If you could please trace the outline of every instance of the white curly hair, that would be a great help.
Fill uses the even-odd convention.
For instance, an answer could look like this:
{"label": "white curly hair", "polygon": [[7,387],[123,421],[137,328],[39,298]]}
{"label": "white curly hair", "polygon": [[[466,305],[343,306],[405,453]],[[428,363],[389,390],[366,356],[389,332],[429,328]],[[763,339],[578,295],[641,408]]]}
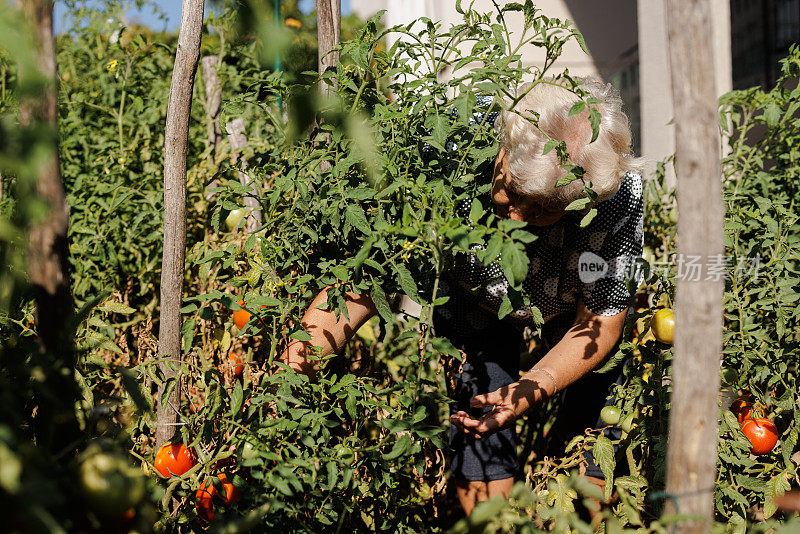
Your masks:
{"label": "white curly hair", "polygon": [[[540,81],[533,86],[524,83],[517,94],[525,94],[512,110],[504,111],[496,121],[495,127],[499,132],[500,145],[508,154],[511,179],[518,193],[532,198],[542,205],[564,207],[571,202],[584,196],[583,184],[579,179],[563,187],[554,187],[557,180],[566,173],[559,163],[556,150],[542,154],[548,139],[542,132],[556,140],[565,142],[571,161],[585,170],[584,179],[590,182],[600,201],[610,198],[618,191],[627,171],[640,172],[644,160],[631,156],[631,132],[628,118],[622,110],[622,101],[614,87],[595,78],[578,78],[582,83],[579,87],[601,102],[590,104],[580,113],[570,116],[569,111],[575,103],[581,100],[575,93],[549,80]],[[598,109],[601,119],[597,140],[591,142],[592,132],[588,107]],[[538,126],[524,117],[539,114]]]}

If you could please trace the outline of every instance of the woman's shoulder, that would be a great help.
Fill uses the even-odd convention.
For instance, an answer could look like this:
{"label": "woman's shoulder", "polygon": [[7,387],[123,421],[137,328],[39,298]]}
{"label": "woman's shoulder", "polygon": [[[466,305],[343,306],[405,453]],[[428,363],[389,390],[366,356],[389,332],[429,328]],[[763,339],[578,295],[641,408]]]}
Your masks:
{"label": "woman's shoulder", "polygon": [[641,174],[635,171],[627,171],[622,181],[618,190],[613,196],[597,205],[598,215],[602,214],[615,215],[623,215],[628,212],[641,211],[643,196],[643,182]]}
{"label": "woman's shoulder", "polygon": [[642,177],[638,172],[627,171],[617,192],[610,198],[597,204],[597,214],[590,224],[583,231],[593,235],[600,232],[609,235],[615,235],[628,223],[638,225],[643,213],[643,192]]}

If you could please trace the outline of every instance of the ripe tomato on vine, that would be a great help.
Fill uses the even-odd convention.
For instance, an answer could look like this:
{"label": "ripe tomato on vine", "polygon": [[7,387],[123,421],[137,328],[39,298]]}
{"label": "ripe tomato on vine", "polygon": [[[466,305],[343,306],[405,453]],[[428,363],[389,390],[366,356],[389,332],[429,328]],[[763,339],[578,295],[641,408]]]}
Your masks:
{"label": "ripe tomato on vine", "polygon": [[752,452],[755,454],[765,454],[773,450],[778,440],[778,433],[776,425],[769,419],[763,417],[758,419],[747,419],[742,426],[742,430],[747,438],[749,439],[752,445]]}
{"label": "ripe tomato on vine", "polygon": [[[233,312],[233,317],[234,323],[238,329],[242,330],[251,318],[251,313],[242,307],[242,308]],[[240,306],[244,306],[244,300],[239,300],[238,303]]]}
{"label": "ripe tomato on vine", "polygon": [[748,396],[740,396],[730,405],[730,411],[734,413],[737,417],[737,421],[742,424],[751,418],[750,414],[753,408],[752,398]]}
{"label": "ripe tomato on vine", "polygon": [[182,475],[196,465],[196,458],[192,450],[188,448],[182,443],[176,442],[177,443],[166,444],[161,447],[156,454],[154,462],[155,469],[164,477],[177,476]]}

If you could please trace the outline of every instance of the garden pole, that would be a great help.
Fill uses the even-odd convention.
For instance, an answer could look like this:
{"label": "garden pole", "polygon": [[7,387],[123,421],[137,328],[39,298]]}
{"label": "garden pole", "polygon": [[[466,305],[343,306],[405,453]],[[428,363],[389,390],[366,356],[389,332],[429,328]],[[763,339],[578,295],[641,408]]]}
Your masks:
{"label": "garden pole", "polygon": [[[341,7],[340,0],[316,0],[317,16],[318,48],[318,70],[321,75],[330,69],[335,69],[339,61],[339,53],[331,51],[341,42]],[[320,88],[321,93],[326,94],[332,92],[333,88],[324,82],[322,82]]]}
{"label": "garden pole", "polygon": [[204,5],[203,0],[183,0],[181,20],[166,117],[164,156],[164,240],[160,294],[159,354],[159,365],[165,380],[159,389],[159,400],[157,406],[156,444],[157,448],[171,438],[178,422],[180,402],[180,387],[176,384],[166,399],[164,398],[166,381],[176,377],[176,365],[167,365],[167,360],[177,364],[181,359],[181,318],[182,284],[184,277],[186,229],[186,164],[189,123],[194,80],[199,57]]}
{"label": "garden pole", "polygon": [[247,173],[248,164],[242,152],[247,145],[248,140],[245,131],[245,124],[243,118],[239,117],[225,125],[233,157],[241,169],[236,171],[241,184],[248,187],[249,193],[242,201],[248,212],[245,228],[248,233],[253,233],[263,224],[263,220],[260,201],[261,191],[256,180],[252,179],[251,175]]}
{"label": "garden pole", "polygon": [[722,336],[722,304],[724,281],[721,276],[713,276],[707,267],[723,258],[723,232],[724,216],[721,187],[720,145],[714,72],[710,3],[705,0],[666,0],[666,13],[676,140],[676,171],[678,218],[676,296],[676,334],[672,367],[672,394],[667,461],[666,512],[696,516],[696,520],[682,522],[676,529],[682,533],[710,532],[712,524],[718,436],[718,395],[720,380],[720,356]]}
{"label": "garden pole", "polygon": [[207,140],[208,145],[212,148],[215,155],[222,136],[221,128],[218,122],[221,104],[221,84],[218,76],[217,69],[220,62],[219,56],[213,55],[202,57],[201,63],[202,67],[206,102]]}
{"label": "garden pole", "polygon": [[37,447],[52,451],[60,451],[73,448],[80,432],[75,416],[74,403],[79,397],[73,380],[75,364],[73,349],[72,326],[74,319],[74,303],[70,284],[68,234],[69,212],[60,166],[57,136],[58,130],[58,113],[57,68],[53,30],[53,2],[49,0],[26,0],[18,3],[32,31],[32,63],[20,61],[19,74],[21,85],[31,88],[30,92],[23,90],[19,104],[20,124],[35,141],[36,166],[24,180],[35,180],[35,195],[47,204],[49,209],[43,218],[33,222],[28,230],[26,249],[26,266],[31,290],[36,306],[36,330],[44,351],[34,356],[34,361],[44,373],[48,395],[35,394],[36,416],[32,422]]}
{"label": "garden pole", "polygon": [[[341,42],[341,7],[340,0],[316,0],[317,16],[318,51],[318,71],[320,75],[330,70],[335,70],[339,61],[339,53],[332,50]],[[320,96],[332,95],[335,89],[332,85],[321,79],[319,88]],[[317,137],[317,141],[324,144],[330,140],[330,134],[322,133]],[[331,166],[330,161],[324,160],[319,163],[322,171],[328,170]]]}
{"label": "garden pole", "polygon": [[[276,30],[281,27],[281,0],[273,0],[274,22]],[[283,71],[282,62],[282,51],[278,49],[275,53],[275,71],[279,72],[279,73]],[[280,116],[283,117],[284,111],[282,96],[279,93],[278,98],[278,103]]]}
{"label": "garden pole", "polygon": [[[68,232],[69,212],[60,167],[56,134],[58,129],[57,90],[57,70],[52,22],[53,2],[48,0],[28,0],[21,2],[23,13],[34,31],[35,53],[39,76],[43,77],[43,90],[38,94],[24,98],[20,103],[19,110],[22,125],[29,128],[44,124],[52,135],[52,141],[36,172],[36,193],[51,207],[46,217],[31,227],[28,235],[27,266],[37,310],[37,333],[47,351],[60,356],[66,356],[71,350],[72,340],[67,338],[69,321],[73,315],[73,299],[70,286],[68,254]],[[21,77],[25,79],[35,77],[35,73],[21,72]]]}
{"label": "garden pole", "polygon": [[[219,122],[219,118],[221,103],[221,84],[218,77],[217,68],[220,62],[218,56],[214,55],[210,55],[202,58],[201,62],[203,74],[203,80],[205,92],[206,108],[207,143],[216,159],[219,143],[221,140],[222,134]],[[205,198],[209,203],[215,199],[218,193],[210,191],[219,187],[219,182],[215,177],[207,186]]]}

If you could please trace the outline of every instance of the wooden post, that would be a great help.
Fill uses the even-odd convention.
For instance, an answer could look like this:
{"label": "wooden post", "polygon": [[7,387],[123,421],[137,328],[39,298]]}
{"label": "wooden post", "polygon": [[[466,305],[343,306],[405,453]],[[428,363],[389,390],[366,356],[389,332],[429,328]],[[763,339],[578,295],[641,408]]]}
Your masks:
{"label": "wooden post", "polygon": [[[213,153],[216,155],[218,145],[221,139],[222,135],[221,129],[219,123],[219,115],[221,104],[221,87],[217,71],[217,67],[219,64],[219,57],[214,55],[203,57],[201,62],[202,66],[206,105],[207,137],[207,142]],[[208,191],[205,196],[206,200],[210,202],[215,199],[216,193]],[[216,178],[207,186],[209,190],[216,188],[219,184]]]}
{"label": "wooden post", "polygon": [[[704,0],[667,0],[666,6],[672,93],[675,114],[677,199],[679,209],[676,296],[676,336],[672,369],[673,387],[667,461],[666,512],[696,516],[698,520],[685,522],[678,527],[681,533],[709,532],[712,526],[718,431],[718,401],[724,280],[711,276],[706,266],[723,255],[723,212],[717,109],[714,72],[710,4]],[[698,273],[687,267],[693,260],[703,266]]]}
{"label": "wooden post", "polygon": [[[46,350],[57,355],[70,354],[72,341],[67,335],[67,324],[73,313],[73,300],[70,288],[67,238],[69,214],[60,168],[57,143],[54,136],[46,158],[37,170],[36,191],[39,197],[49,204],[50,210],[46,218],[31,227],[28,235],[27,266],[37,310],[37,332]],[[44,90],[38,95],[25,98],[20,104],[19,110],[21,123],[25,126],[46,125],[53,133],[57,132],[57,70],[53,37],[52,18],[53,2],[46,0],[28,0],[21,3],[22,9],[34,32],[38,70],[45,82]],[[34,76],[34,73],[21,72],[22,77]]]}
{"label": "wooden post", "polygon": [[219,57],[215,55],[202,57],[202,65],[204,86],[206,101],[207,137],[207,141],[209,146],[216,150],[222,135],[221,129],[218,122],[221,103],[221,86],[217,72],[217,67],[219,63]]}
{"label": "wooden post", "polygon": [[[203,0],[183,0],[181,21],[170,91],[165,128],[164,207],[164,240],[160,297],[159,349],[160,367],[166,379],[174,377],[175,371],[166,365],[164,360],[178,362],[181,358],[181,319],[180,312],[185,263],[186,217],[186,161],[189,123],[194,81],[199,56],[204,6]],[[164,390],[161,386],[157,408],[156,447],[172,437],[178,420],[180,400],[180,387],[174,387],[168,399],[163,398]]]}
{"label": "wooden post", "polygon": [[240,117],[226,124],[226,130],[232,151],[234,152],[236,161],[241,163],[242,170],[237,171],[239,180],[242,185],[249,186],[250,191],[250,195],[245,197],[243,202],[249,213],[247,219],[245,228],[247,232],[255,232],[261,225],[263,220],[259,199],[261,192],[258,187],[257,184],[246,171],[247,165],[247,161],[239,154],[235,154],[247,146],[247,138],[245,132],[245,125],[244,120]]}
{"label": "wooden post", "polygon": [[[339,62],[339,53],[332,50],[341,42],[341,5],[340,0],[316,0],[317,16],[318,50],[318,71],[320,75],[329,70],[335,70]],[[335,87],[321,80],[319,89],[320,94],[324,96],[333,92]],[[325,144],[331,139],[328,133],[320,133],[315,140],[319,143]],[[331,166],[330,161],[324,160],[319,163],[322,171],[328,170]]]}
{"label": "wooden post", "polygon": [[[318,49],[318,70],[320,74],[330,69],[335,69],[339,62],[339,54],[335,52],[330,52],[341,42],[341,0],[316,0],[317,15]],[[323,83],[320,89],[323,94],[332,91],[331,87]]]}

